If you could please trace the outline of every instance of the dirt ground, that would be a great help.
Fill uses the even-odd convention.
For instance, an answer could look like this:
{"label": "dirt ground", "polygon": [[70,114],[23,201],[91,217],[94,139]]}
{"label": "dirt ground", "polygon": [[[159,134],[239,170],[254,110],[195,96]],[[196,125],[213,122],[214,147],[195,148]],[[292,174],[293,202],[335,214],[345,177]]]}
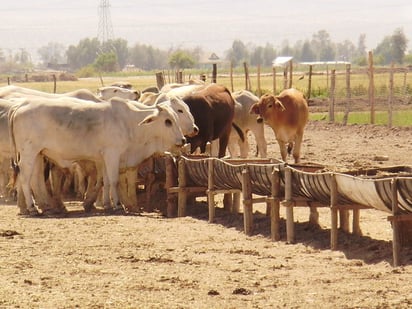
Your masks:
{"label": "dirt ground", "polygon": [[[17,208],[13,202],[0,206],[0,308],[408,308],[412,306],[412,249],[402,248],[402,267],[392,268],[392,230],[386,213],[375,210],[361,210],[361,225],[363,237],[339,232],[339,247],[337,251],[329,250],[330,214],[327,209],[320,209],[320,228],[308,225],[308,209],[297,208],[295,213],[296,227],[296,244],[288,244],[285,240],[285,220],[281,222],[281,242],[270,241],[270,226],[262,204],[255,207],[255,231],[253,236],[246,236],[243,232],[242,214],[230,215],[220,208],[216,212],[216,223],[209,224],[206,203],[200,203],[188,209],[188,216],[180,218],[165,218],[156,213],[144,213],[133,216],[94,214],[83,214],[78,203],[66,203],[70,213],[64,217],[19,217]],[[412,165],[412,128],[392,129],[368,125],[341,126],[313,121],[307,125],[302,152],[302,162],[316,162],[335,168],[380,167],[398,165]],[[279,152],[272,133],[268,128],[266,135],[269,142],[269,152],[272,157],[279,158]],[[285,218],[283,208],[280,215]]]}

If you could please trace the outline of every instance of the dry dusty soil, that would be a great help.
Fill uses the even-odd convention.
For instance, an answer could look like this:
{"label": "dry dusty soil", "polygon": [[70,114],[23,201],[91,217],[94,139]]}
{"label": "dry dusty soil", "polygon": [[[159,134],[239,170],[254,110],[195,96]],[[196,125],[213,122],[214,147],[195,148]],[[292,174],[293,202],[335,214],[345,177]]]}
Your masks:
{"label": "dry dusty soil", "polygon": [[[412,249],[402,248],[402,267],[392,268],[392,230],[386,213],[375,210],[361,210],[361,225],[363,237],[339,232],[339,246],[337,251],[329,250],[330,213],[326,210],[320,210],[320,228],[308,225],[308,209],[296,208],[296,244],[288,244],[285,240],[285,220],[281,222],[282,241],[271,242],[269,222],[260,204],[255,207],[255,231],[253,236],[246,236],[242,230],[242,214],[231,215],[218,208],[216,223],[208,224],[206,203],[199,203],[188,210],[188,216],[180,218],[165,218],[156,213],[144,213],[133,216],[94,214],[83,215],[77,203],[68,203],[69,214],[64,217],[19,217],[17,208],[13,202],[0,206],[0,308],[408,308],[412,307]],[[316,162],[335,168],[380,167],[398,165],[412,165],[412,128],[392,129],[368,125],[341,126],[313,121],[307,125],[302,152],[303,162]],[[271,131],[266,130],[270,156],[279,159],[279,153]],[[281,217],[286,217],[282,208]]]}

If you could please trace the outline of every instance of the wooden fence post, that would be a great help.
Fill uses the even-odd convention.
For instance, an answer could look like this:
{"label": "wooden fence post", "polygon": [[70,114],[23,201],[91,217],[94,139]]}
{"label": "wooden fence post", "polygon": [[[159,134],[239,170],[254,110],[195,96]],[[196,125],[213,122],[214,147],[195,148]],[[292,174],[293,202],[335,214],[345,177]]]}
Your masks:
{"label": "wooden fence post", "polygon": [[368,55],[369,71],[369,96],[371,124],[375,124],[375,97],[374,92],[375,88],[374,83],[374,70],[373,59],[373,55],[372,51],[369,51]]}
{"label": "wooden fence post", "polygon": [[245,77],[245,89],[250,91],[251,89],[249,73],[248,66],[246,62],[244,62],[243,65],[244,65]]}
{"label": "wooden fence post", "polygon": [[163,72],[157,72],[156,75],[156,80],[157,86],[159,90],[164,86],[165,82],[164,76]]}
{"label": "wooden fence post", "polygon": [[178,185],[179,189],[178,194],[178,217],[182,217],[186,215],[187,192],[187,190],[186,185],[187,187],[186,172],[185,163],[184,159],[180,159],[178,162]]}
{"label": "wooden fence post", "polygon": [[290,167],[285,167],[285,191],[286,213],[286,227],[287,241],[290,243],[294,243],[295,239],[294,226],[293,202],[292,199],[293,194],[292,183],[292,171]]}
{"label": "wooden fence post", "polygon": [[336,250],[337,248],[338,236],[338,213],[337,204],[338,200],[337,195],[338,193],[336,180],[334,174],[332,174],[331,177],[331,183],[330,198],[331,220],[331,235],[330,242],[331,250]]}
{"label": "wooden fence post", "polygon": [[392,127],[393,113],[392,115],[393,106],[393,102],[394,84],[394,63],[392,62],[391,64],[389,82],[389,87],[388,106],[388,126],[389,128]]}
{"label": "wooden fence post", "polygon": [[56,76],[57,75],[53,74],[53,82],[54,84],[53,93],[56,93],[57,89],[57,81]]}
{"label": "wooden fence post", "polygon": [[213,66],[212,69],[212,83],[216,83],[217,81],[217,65],[218,64],[214,63],[211,65]]}
{"label": "wooden fence post", "polygon": [[343,124],[346,125],[348,120],[348,116],[350,111],[351,99],[351,86],[350,82],[351,72],[351,65],[347,63],[346,68],[346,107],[343,119]]}
{"label": "wooden fence post", "polygon": [[329,114],[329,120],[330,122],[334,122],[335,120],[334,116],[335,110],[334,112],[335,102],[335,96],[336,78],[335,69],[332,69],[331,74],[331,80],[330,95]]}
{"label": "wooden fence post", "polygon": [[310,99],[311,94],[312,82],[312,75],[313,65],[309,65],[309,69],[308,84],[307,99]]}
{"label": "wooden fence post", "polygon": [[291,59],[289,62],[289,82],[288,86],[290,86],[287,88],[292,88],[293,72],[293,62]]}
{"label": "wooden fence post", "polygon": [[271,237],[272,241],[276,241],[280,240],[279,226],[280,216],[279,212],[280,208],[280,174],[279,170],[274,168],[271,174],[271,194],[270,207],[271,233]]}
{"label": "wooden fence post", "polygon": [[246,235],[252,235],[254,226],[253,225],[253,212],[252,191],[251,186],[250,175],[248,170],[247,167],[246,168],[242,170],[242,186],[243,200],[244,222],[244,231]]}
{"label": "wooden fence post", "polygon": [[166,169],[166,175],[165,188],[167,192],[167,217],[174,217],[176,214],[177,203],[176,202],[176,195],[169,192],[170,188],[177,186],[177,179],[175,171],[173,159],[171,155],[167,155],[165,159]]}
{"label": "wooden fence post", "polygon": [[277,88],[276,81],[276,67],[273,66],[272,68],[273,76],[273,94],[276,95],[276,86]]}

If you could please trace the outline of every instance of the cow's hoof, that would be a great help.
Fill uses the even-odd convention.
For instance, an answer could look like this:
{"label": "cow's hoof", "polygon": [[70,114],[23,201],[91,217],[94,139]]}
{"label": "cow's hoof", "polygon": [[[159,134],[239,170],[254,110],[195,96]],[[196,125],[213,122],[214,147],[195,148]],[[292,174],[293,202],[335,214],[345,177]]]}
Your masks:
{"label": "cow's hoof", "polygon": [[33,207],[28,208],[29,216],[30,216],[34,217],[39,216],[41,215],[37,209],[33,206]]}
{"label": "cow's hoof", "polygon": [[67,213],[67,209],[65,207],[64,209],[60,208],[50,208],[46,209],[42,209],[42,215],[58,215],[65,214]]}
{"label": "cow's hoof", "polygon": [[30,212],[26,209],[20,209],[20,210],[18,214],[20,216],[30,216]]}
{"label": "cow's hoof", "polygon": [[126,214],[126,213],[125,209],[122,206],[118,207],[120,206],[114,208],[112,213],[115,214],[122,215]]}
{"label": "cow's hoof", "polygon": [[114,213],[112,212],[114,211],[112,207],[104,207],[104,212],[108,214]]}
{"label": "cow's hoof", "polygon": [[84,204],[83,207],[84,207],[84,211],[87,213],[90,213],[95,211],[96,209],[96,207],[92,204]]}
{"label": "cow's hoof", "polygon": [[142,212],[140,208],[136,206],[125,206],[125,209],[126,213],[137,214],[141,213]]}

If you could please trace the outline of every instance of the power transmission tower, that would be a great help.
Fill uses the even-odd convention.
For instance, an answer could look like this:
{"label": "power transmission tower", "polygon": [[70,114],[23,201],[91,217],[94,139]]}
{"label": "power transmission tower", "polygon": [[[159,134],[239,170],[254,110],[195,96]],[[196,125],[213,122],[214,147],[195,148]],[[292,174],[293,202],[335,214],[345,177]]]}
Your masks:
{"label": "power transmission tower", "polygon": [[98,7],[98,15],[99,19],[98,30],[98,40],[101,42],[102,46],[103,46],[107,45],[107,41],[112,40],[114,39],[113,28],[111,20],[110,11],[110,4],[108,0],[100,0],[100,3]]}

